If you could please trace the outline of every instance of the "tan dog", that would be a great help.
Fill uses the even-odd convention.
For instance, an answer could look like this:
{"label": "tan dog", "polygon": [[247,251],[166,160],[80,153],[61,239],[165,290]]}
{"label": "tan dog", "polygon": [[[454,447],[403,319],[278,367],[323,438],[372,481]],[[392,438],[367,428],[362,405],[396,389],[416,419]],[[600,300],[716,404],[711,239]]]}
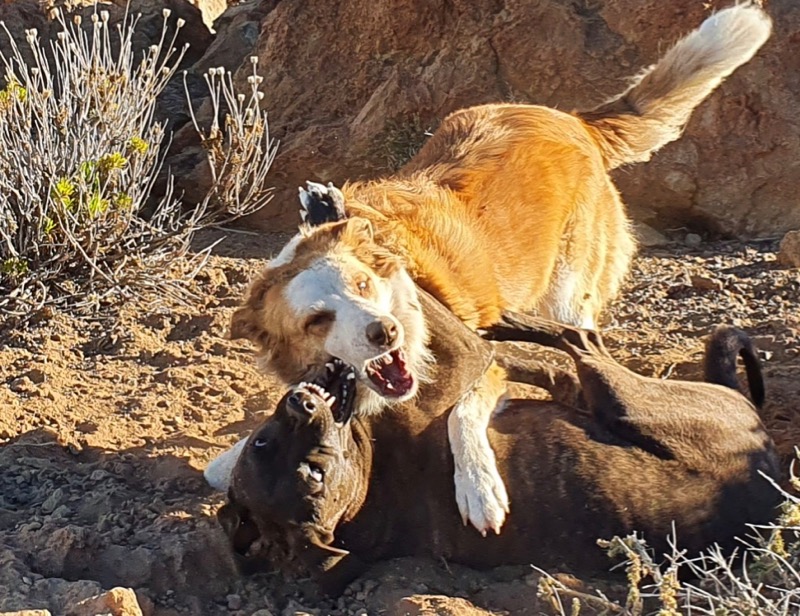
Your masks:
{"label": "tan dog", "polygon": [[[327,591],[336,594],[371,561],[407,555],[431,556],[476,567],[531,563],[540,567],[563,566],[596,575],[611,564],[595,540],[640,531],[659,556],[668,551],[674,523],[679,547],[695,552],[716,543],[729,551],[751,523],[765,523],[776,514],[781,495],[767,480],[779,477],[775,449],[752,404],[734,388],[701,382],[671,381],[641,377],[613,361],[598,335],[531,318],[509,319],[490,332],[494,338],[533,339],[567,351],[574,359],[587,410],[582,411],[549,401],[515,400],[491,422],[489,432],[501,472],[516,506],[501,536],[482,539],[458,526],[456,507],[438,497],[448,487],[452,462],[447,452],[444,420],[449,407],[491,361],[491,351],[450,314],[423,295],[423,309],[440,334],[431,344],[440,358],[434,383],[424,385],[416,402],[403,404],[402,412],[363,417],[331,412],[331,394],[349,408],[353,392],[342,387],[351,368],[343,367],[314,384],[296,385],[280,402],[274,415],[255,431],[234,469],[228,504],[218,514],[243,565],[257,564],[263,546],[286,545],[288,552],[314,573]],[[706,356],[706,377],[736,386],[736,355],[744,357],[754,400],[763,400],[763,384],[757,356],[746,334],[733,328],[719,328],[710,338]]]}
{"label": "tan dog", "polygon": [[[738,66],[749,60],[770,35],[771,21],[759,7],[741,5],[717,13],[675,45],[657,65],[647,69],[623,95],[593,111],[570,114],[539,106],[502,104],[469,108],[450,115],[414,159],[395,176],[372,182],[347,184],[340,192],[315,185],[316,197],[343,203],[350,220],[302,228],[253,284],[245,304],[234,315],[231,334],[255,341],[263,366],[292,384],[336,357],[356,368],[360,414],[413,398],[433,359],[427,351],[427,330],[413,283],[430,292],[472,329],[493,324],[504,309],[530,311],[566,323],[594,329],[601,310],[617,294],[635,248],[625,210],[607,171],[624,164],[647,160],[655,150],[678,137],[692,110]],[[485,433],[489,418],[505,391],[504,371],[493,365],[474,389],[457,404],[449,420],[450,443],[455,459],[456,498],[463,518],[484,533],[491,527],[498,533],[508,510],[508,498]],[[223,489],[242,443],[207,469],[209,482]]]}

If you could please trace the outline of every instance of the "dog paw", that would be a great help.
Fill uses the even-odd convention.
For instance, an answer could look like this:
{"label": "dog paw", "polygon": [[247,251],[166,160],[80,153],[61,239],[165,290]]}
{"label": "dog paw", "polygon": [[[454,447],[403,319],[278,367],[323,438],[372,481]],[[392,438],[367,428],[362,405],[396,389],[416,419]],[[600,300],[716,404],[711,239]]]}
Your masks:
{"label": "dog paw", "polygon": [[336,222],[346,218],[344,206],[344,197],[340,190],[330,183],[326,186],[308,180],[306,188],[299,187],[299,196],[301,204],[300,214],[303,222],[311,226],[316,226],[330,222]]}
{"label": "dog paw", "polygon": [[481,463],[474,462],[464,469],[457,464],[454,476],[457,502],[464,524],[471,523],[484,537],[490,529],[499,534],[509,509],[509,499],[504,483],[497,470],[493,454],[491,459]]}
{"label": "dog paw", "polygon": [[204,471],[204,477],[207,483],[214,489],[221,492],[226,492],[230,484],[233,470],[248,439],[244,438],[212,460]]}

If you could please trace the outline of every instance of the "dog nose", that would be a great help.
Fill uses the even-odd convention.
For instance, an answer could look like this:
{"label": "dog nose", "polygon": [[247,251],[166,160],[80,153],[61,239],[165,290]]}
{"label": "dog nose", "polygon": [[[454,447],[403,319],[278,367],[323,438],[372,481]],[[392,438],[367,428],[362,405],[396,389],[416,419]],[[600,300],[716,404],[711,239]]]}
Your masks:
{"label": "dog nose", "polygon": [[287,403],[292,410],[302,413],[313,414],[317,409],[317,403],[313,398],[304,392],[300,391],[291,394],[287,400]]}
{"label": "dog nose", "polygon": [[366,327],[366,338],[373,344],[382,347],[388,347],[393,345],[396,341],[398,337],[398,331],[397,326],[392,320],[386,319],[380,319],[372,322]]}

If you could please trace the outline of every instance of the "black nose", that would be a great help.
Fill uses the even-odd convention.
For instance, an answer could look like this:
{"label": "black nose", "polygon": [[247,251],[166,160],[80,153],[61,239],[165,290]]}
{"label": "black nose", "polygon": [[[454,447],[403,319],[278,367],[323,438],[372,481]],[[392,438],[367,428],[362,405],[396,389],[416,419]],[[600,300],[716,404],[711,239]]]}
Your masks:
{"label": "black nose", "polygon": [[366,337],[371,343],[377,346],[383,346],[388,347],[394,345],[397,339],[398,335],[397,327],[393,321],[388,319],[380,319],[372,322],[366,327]]}
{"label": "black nose", "polygon": [[313,414],[317,409],[316,401],[309,395],[305,392],[299,391],[291,394],[287,400],[287,403],[292,410],[304,413]]}

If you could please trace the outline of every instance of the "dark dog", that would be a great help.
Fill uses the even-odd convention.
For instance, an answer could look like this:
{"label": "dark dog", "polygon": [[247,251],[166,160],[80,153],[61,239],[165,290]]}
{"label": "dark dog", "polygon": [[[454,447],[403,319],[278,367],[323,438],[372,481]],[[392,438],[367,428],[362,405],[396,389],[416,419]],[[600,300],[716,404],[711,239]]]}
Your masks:
{"label": "dark dog", "polygon": [[[448,451],[446,418],[449,408],[481,375],[492,358],[491,346],[466,329],[454,316],[426,297],[423,307],[434,326],[437,373],[416,402],[371,418],[331,412],[330,395],[340,399],[337,409],[352,407],[351,368],[340,364],[320,382],[299,384],[282,398],[274,415],[252,434],[234,469],[228,502],[219,515],[238,553],[245,555],[257,540],[286,542],[288,552],[314,574],[328,593],[335,594],[361,572],[366,562],[406,555],[430,555],[477,567],[529,563],[597,572],[608,568],[607,556],[596,546],[596,539],[640,530],[658,554],[668,550],[667,539],[675,525],[680,546],[694,552],[715,543],[729,549],[748,523],[763,523],[774,517],[778,494],[760,473],[775,478],[779,474],[772,443],[751,403],[737,391],[721,385],[648,379],[621,367],[609,356],[598,335],[534,319],[509,316],[487,335],[497,338],[534,338],[567,351],[575,361],[586,411],[553,402],[514,400],[491,423],[489,438],[516,509],[502,534],[484,539],[462,526],[457,506],[447,497],[454,466]],[[737,329],[719,329],[712,338],[707,359],[712,374],[725,385],[735,384],[735,355],[741,351],[747,358],[756,392],[760,381],[759,367],[748,341]]]}

